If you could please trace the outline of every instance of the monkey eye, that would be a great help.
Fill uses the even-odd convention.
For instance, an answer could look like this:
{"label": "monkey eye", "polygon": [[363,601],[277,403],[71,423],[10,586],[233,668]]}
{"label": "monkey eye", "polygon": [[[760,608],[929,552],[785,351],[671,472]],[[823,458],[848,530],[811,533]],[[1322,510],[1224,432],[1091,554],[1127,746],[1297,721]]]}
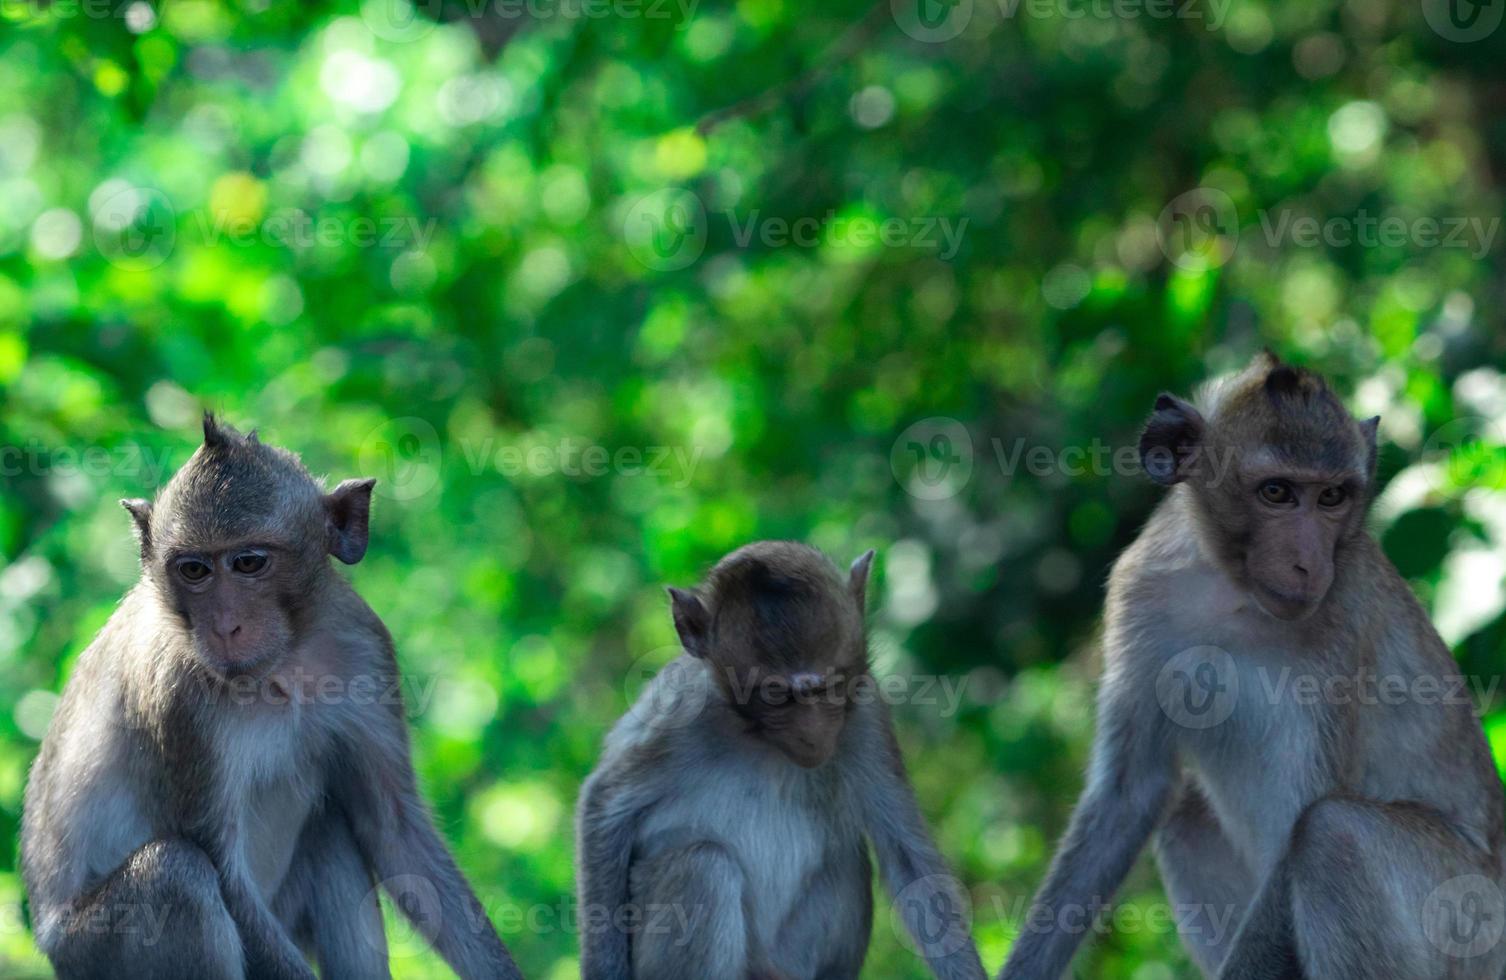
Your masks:
{"label": "monkey eye", "polygon": [[236,555],[231,562],[231,569],[241,575],[253,575],[262,571],[268,565],[268,557],[263,553],[255,551],[247,551]]}
{"label": "monkey eye", "polygon": [[1323,488],[1319,496],[1318,501],[1321,506],[1330,508],[1338,506],[1344,502],[1347,495],[1345,491],[1342,487],[1334,486]]}
{"label": "monkey eye", "polygon": [[183,579],[191,583],[201,582],[211,574],[212,569],[206,562],[193,558],[187,558],[178,562],[176,567],[179,574]]}
{"label": "monkey eye", "polygon": [[1263,483],[1259,489],[1259,493],[1263,500],[1270,504],[1281,505],[1292,503],[1294,499],[1291,489],[1285,482],[1273,480]]}

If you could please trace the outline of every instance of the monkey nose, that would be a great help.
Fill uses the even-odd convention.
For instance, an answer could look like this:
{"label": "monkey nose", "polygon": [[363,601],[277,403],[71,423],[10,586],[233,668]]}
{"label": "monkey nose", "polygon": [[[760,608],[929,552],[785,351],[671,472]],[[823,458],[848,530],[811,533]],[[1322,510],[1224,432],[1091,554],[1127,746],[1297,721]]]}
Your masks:
{"label": "monkey nose", "polygon": [[228,642],[235,637],[241,632],[241,625],[232,621],[218,620],[213,625],[213,631],[216,637],[222,641]]}
{"label": "monkey nose", "polygon": [[1307,569],[1303,564],[1298,563],[1293,565],[1293,569],[1299,574],[1305,577],[1309,574]]}

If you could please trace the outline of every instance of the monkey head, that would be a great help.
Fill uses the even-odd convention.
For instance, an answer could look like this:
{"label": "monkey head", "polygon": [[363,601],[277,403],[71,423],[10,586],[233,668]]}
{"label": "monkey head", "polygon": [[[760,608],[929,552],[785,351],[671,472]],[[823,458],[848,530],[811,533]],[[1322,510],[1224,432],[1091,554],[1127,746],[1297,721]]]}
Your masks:
{"label": "monkey head", "polygon": [[196,657],[217,675],[252,673],[269,665],[294,642],[306,610],[329,572],[328,555],[350,565],[360,560],[367,548],[370,495],[374,480],[348,480],[327,494],[292,452],[259,443],[254,430],[245,436],[205,414],[203,444],[153,501],[122,500],[135,522],[144,574],[167,609],[190,634]]}
{"label": "monkey head", "polygon": [[834,755],[851,707],[850,693],[869,676],[864,619],[866,584],[874,552],[869,551],[854,562],[845,578],[823,554],[806,546],[788,542],[756,542],[731,553],[714,567],[703,584],[693,591],[670,588],[674,624],[685,651],[706,662],[726,700],[751,735],[773,746],[791,761],[806,768],[817,768]]}
{"label": "monkey head", "polygon": [[1241,373],[1210,385],[1199,400],[1201,408],[1166,393],[1159,396],[1139,443],[1144,470],[1157,484],[1185,484],[1202,544],[1215,562],[1268,614],[1283,620],[1302,620],[1319,608],[1330,589],[1344,548],[1364,533],[1363,524],[1375,481],[1377,418],[1359,421],[1352,417],[1319,375],[1287,365],[1266,351]]}

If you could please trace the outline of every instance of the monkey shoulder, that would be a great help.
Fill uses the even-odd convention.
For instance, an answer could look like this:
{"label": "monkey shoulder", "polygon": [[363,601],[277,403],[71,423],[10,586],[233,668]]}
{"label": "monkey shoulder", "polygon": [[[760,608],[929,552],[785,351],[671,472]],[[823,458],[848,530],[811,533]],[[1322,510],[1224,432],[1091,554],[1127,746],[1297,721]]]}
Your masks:
{"label": "monkey shoulder", "polygon": [[685,653],[661,668],[644,686],[627,712],[620,717],[606,737],[603,759],[659,759],[682,755],[694,756],[709,748],[707,738],[712,727],[706,724],[707,716],[723,707],[723,699],[703,663]]}

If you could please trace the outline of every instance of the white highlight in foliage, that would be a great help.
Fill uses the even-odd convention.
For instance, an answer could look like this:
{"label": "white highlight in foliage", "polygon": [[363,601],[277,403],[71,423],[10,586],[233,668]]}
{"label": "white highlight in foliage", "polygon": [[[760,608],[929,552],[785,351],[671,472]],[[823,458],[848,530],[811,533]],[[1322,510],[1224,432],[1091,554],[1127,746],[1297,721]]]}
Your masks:
{"label": "white highlight in foliage", "polygon": [[931,556],[925,545],[913,539],[905,539],[893,544],[886,557],[887,612],[899,625],[912,626],[927,621],[937,608],[939,597],[931,576]]}
{"label": "white highlight in foliage", "polygon": [[1506,558],[1494,549],[1478,544],[1451,553],[1444,561],[1443,574],[1438,586],[1433,618],[1436,627],[1446,643],[1455,645],[1496,619],[1506,608]]}

